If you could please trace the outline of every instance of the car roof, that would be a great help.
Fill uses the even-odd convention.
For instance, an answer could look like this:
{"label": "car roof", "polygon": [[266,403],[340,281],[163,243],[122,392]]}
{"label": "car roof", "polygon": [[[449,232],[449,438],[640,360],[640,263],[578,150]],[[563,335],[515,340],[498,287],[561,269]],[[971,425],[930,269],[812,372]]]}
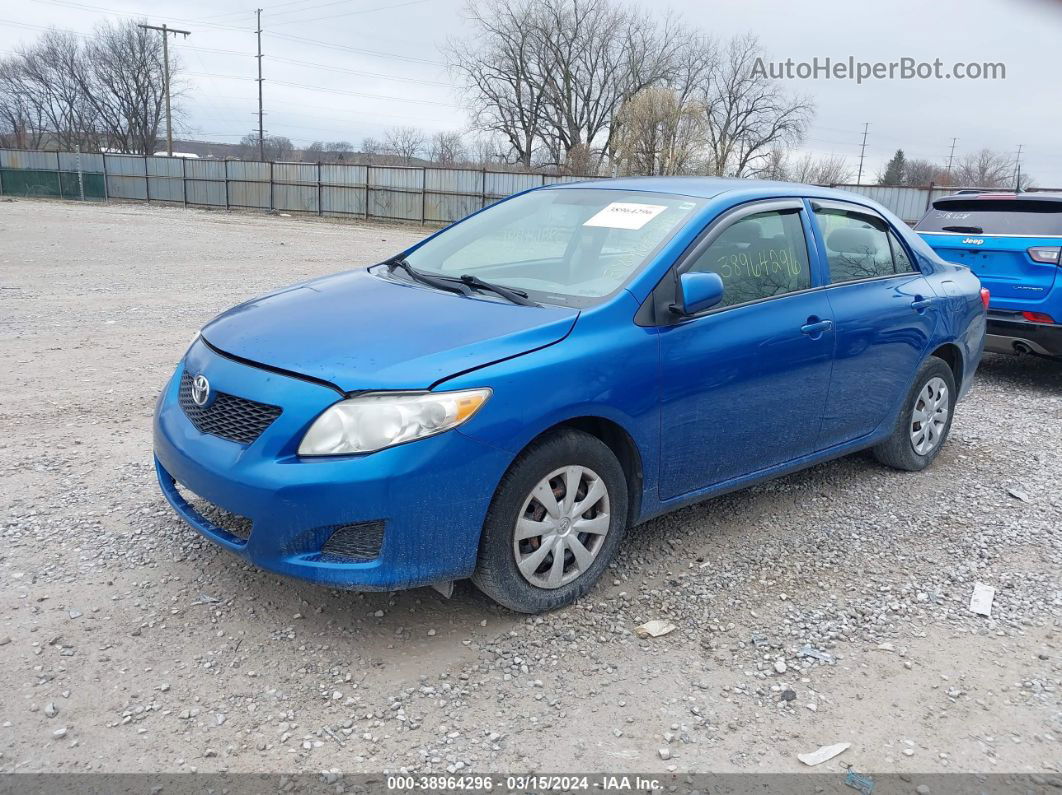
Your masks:
{"label": "car roof", "polygon": [[549,185],[545,189],[563,189],[574,188],[642,191],[710,199],[729,193],[758,194],[765,196],[804,196],[852,201],[875,206],[876,203],[861,195],[814,185],[780,181],[734,178],[691,176],[651,176],[647,177],[627,177],[589,180]]}

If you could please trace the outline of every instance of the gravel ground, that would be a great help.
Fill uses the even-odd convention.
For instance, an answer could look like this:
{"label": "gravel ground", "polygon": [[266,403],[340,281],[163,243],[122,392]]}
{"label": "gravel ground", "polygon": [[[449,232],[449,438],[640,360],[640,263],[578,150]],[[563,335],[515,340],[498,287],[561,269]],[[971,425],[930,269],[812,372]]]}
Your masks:
{"label": "gravel ground", "polygon": [[[430,590],[375,595],[328,591],[255,570],[203,540],[175,517],[158,492],[150,460],[150,419],[155,397],[197,327],[236,301],[293,281],[380,259],[423,234],[421,229],[120,204],[108,206],[21,201],[0,203],[0,715],[0,771],[749,771],[800,771],[797,754],[842,741],[853,746],[816,770],[927,773],[957,771],[1058,773],[1062,763],[1062,365],[987,355],[973,393],[959,408],[948,445],[930,471],[916,475],[889,471],[860,454],[674,513],[631,532],[614,568],[590,596],[574,607],[530,620],[501,610],[463,584],[449,601]],[[975,581],[997,588],[991,619],[974,615],[967,607]],[[654,617],[677,625],[665,636],[642,641],[632,630]]]}

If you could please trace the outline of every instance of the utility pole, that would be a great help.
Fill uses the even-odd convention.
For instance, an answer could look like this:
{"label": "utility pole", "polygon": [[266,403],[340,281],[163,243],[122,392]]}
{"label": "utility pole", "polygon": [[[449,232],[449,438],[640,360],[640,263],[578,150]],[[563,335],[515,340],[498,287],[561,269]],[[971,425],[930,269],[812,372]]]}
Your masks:
{"label": "utility pole", "polygon": [[258,89],[258,130],[259,160],[264,161],[263,102],[262,51],[262,33],[261,18],[262,8],[256,9],[257,25],[257,37]]}
{"label": "utility pole", "polygon": [[163,52],[165,105],[167,124],[167,154],[172,157],[173,151],[173,136],[171,106],[170,75],[170,70],[168,52],[168,34],[181,34],[186,38],[191,35],[190,31],[181,30],[168,28],[165,24],[158,26],[139,24],[138,27],[148,30],[154,30],[162,32]]}
{"label": "utility pole", "polygon": [[1015,193],[1019,193],[1021,190],[1021,185],[1020,181],[1021,177],[1021,158],[1023,147],[1023,145],[1018,145],[1016,157],[1015,188]]}
{"label": "utility pole", "polygon": [[862,142],[857,179],[857,185],[861,184],[861,179],[863,171],[865,152],[869,123],[865,123]]}
{"label": "utility pole", "polygon": [[950,177],[952,169],[955,150],[957,141],[957,137],[953,137],[950,149],[947,166],[946,172],[950,182]]}

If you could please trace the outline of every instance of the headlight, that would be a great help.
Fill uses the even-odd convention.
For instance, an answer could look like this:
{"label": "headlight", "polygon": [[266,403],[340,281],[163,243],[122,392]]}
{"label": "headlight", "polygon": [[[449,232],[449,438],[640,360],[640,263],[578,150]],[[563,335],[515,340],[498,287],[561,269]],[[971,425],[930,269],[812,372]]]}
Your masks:
{"label": "headlight", "polygon": [[306,433],[297,452],[303,456],[339,455],[373,452],[401,443],[431,436],[456,427],[472,417],[492,394],[489,388],[460,391],[431,393],[397,393],[364,395],[336,403],[319,416]]}

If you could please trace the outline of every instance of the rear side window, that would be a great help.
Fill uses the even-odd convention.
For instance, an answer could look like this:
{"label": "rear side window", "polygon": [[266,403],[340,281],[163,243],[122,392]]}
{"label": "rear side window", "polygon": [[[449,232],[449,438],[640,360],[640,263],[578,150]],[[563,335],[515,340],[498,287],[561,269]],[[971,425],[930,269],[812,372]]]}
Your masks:
{"label": "rear side window", "polygon": [[892,248],[894,267],[896,273],[902,273],[911,272],[916,270],[904,247],[899,240],[895,233],[889,230],[889,238]]}
{"label": "rear side window", "polygon": [[807,248],[799,211],[773,211],[752,215],[738,220],[725,229],[699,257],[688,270],[719,273],[724,285],[724,294],[720,306],[727,306],[768,298],[810,288],[811,280]]}
{"label": "rear side window", "polygon": [[1045,200],[997,199],[945,199],[937,201],[921,221],[915,226],[916,231],[998,235],[1047,236],[1062,235],[1062,202]]}
{"label": "rear side window", "polygon": [[825,242],[831,283],[840,283],[871,278],[877,278],[913,271],[913,267],[904,249],[883,220],[864,214],[829,208],[819,208],[814,211]]}

